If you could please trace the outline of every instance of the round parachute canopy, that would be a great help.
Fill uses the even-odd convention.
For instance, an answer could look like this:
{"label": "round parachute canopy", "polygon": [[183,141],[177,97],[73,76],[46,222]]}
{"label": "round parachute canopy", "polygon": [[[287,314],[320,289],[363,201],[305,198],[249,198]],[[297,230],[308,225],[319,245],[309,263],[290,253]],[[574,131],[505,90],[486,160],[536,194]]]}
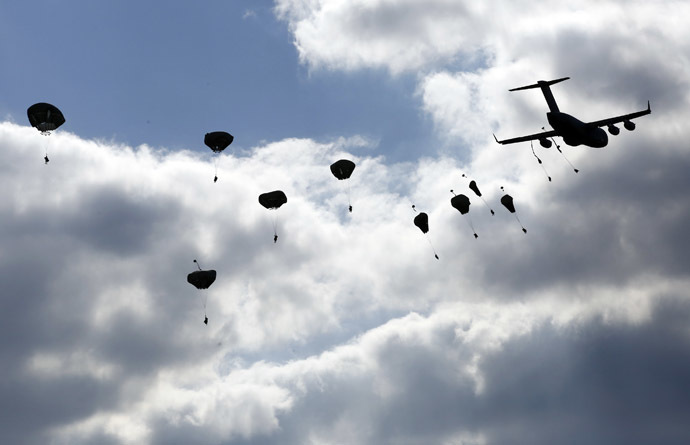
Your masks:
{"label": "round parachute canopy", "polygon": [[507,194],[502,197],[500,201],[510,212],[510,213],[514,213],[517,211],[516,210],[513,203],[513,198],[509,195]]}
{"label": "round parachute canopy", "polygon": [[330,166],[331,171],[335,177],[339,180],[344,180],[350,178],[351,174],[355,168],[355,163],[349,160],[342,159],[337,161]]}
{"label": "round parachute canopy", "polygon": [[216,270],[199,270],[191,273],[187,275],[187,281],[198,289],[207,289],[215,281],[216,277]]}
{"label": "round parachute canopy", "polygon": [[215,132],[211,132],[206,134],[204,138],[204,143],[213,151],[217,153],[221,152],[226,148],[233,142],[234,138],[231,134],[221,131],[217,131]]}
{"label": "round parachute canopy", "polygon": [[420,212],[414,219],[414,223],[422,232],[426,234],[429,230],[428,221],[428,216],[425,212]]}
{"label": "round parachute canopy", "polygon": [[460,194],[451,198],[451,205],[459,211],[462,215],[469,213],[470,202],[469,198],[465,194]]}
{"label": "round parachute canopy", "polygon": [[266,193],[260,195],[258,199],[260,204],[264,207],[268,209],[276,209],[280,207],[287,202],[287,198],[284,192],[280,190],[270,192]]}
{"label": "round parachute canopy", "polygon": [[472,189],[475,194],[479,197],[483,196],[482,195],[475,181],[473,179],[469,184],[469,188]]}
{"label": "round parachute canopy", "polygon": [[27,108],[27,114],[31,125],[40,131],[43,132],[53,131],[65,123],[65,119],[61,111],[56,107],[47,103],[37,103]]}

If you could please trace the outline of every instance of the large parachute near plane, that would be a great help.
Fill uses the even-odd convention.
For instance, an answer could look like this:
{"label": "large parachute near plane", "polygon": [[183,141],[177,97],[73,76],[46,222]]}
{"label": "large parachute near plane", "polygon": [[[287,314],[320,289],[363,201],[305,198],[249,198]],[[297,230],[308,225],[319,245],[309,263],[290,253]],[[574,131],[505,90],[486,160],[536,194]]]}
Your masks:
{"label": "large parachute near plane", "polygon": [[[197,260],[195,258],[193,262],[198,266],[198,270],[187,275],[187,281],[199,290],[208,289],[212,285],[216,278],[216,270],[202,270]],[[208,318],[206,312],[207,300],[207,294],[200,295],[200,296],[204,312],[204,324],[208,324]]]}
{"label": "large parachute near plane", "polygon": [[[51,132],[55,130],[65,123],[65,118],[61,111],[53,105],[48,103],[37,103],[27,108],[27,114],[30,124],[35,128],[43,135],[48,136]],[[49,161],[47,144],[46,147],[44,159],[46,165]]]}
{"label": "large parachute near plane", "polygon": [[214,178],[214,183],[217,182],[218,178],[217,174],[218,166],[217,167],[219,153],[220,153],[232,143],[234,139],[232,135],[224,131],[216,131],[214,132],[206,133],[204,139],[204,144],[210,148],[215,154],[214,159],[215,168],[216,172]]}
{"label": "large parachute near plane", "polygon": [[[352,161],[344,159],[341,159],[330,165],[330,169],[333,175],[339,180],[344,180],[349,179],[351,175],[355,168],[355,163]],[[352,206],[350,200],[350,186],[348,181],[347,191],[348,199],[349,211],[352,212]]]}
{"label": "large parachute near plane", "polygon": [[[520,225],[524,233],[527,233],[527,231],[522,224],[519,219],[514,204],[513,197],[508,194],[504,194],[500,200],[504,207],[512,214],[513,214]],[[504,190],[502,186],[500,190]]]}
{"label": "large parachute near plane", "polygon": [[[272,210],[276,210],[280,207],[287,202],[287,198],[284,192],[280,190],[275,190],[275,191],[264,193],[260,195],[258,199],[260,204],[267,209]],[[273,218],[274,238],[274,243],[276,243],[278,238],[277,231],[277,218],[275,214]]]}

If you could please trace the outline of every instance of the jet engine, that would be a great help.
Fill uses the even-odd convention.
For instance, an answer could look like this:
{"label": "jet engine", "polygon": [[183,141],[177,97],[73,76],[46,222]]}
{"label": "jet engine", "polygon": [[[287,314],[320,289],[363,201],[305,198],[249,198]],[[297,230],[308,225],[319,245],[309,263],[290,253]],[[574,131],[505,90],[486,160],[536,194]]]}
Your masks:
{"label": "jet engine", "polygon": [[609,133],[614,136],[619,134],[620,132],[620,128],[614,125],[609,125],[608,128],[607,127]]}
{"label": "jet engine", "polygon": [[633,131],[634,130],[636,126],[635,125],[632,121],[625,121],[624,124],[624,128],[629,131]]}
{"label": "jet engine", "polygon": [[539,141],[540,145],[545,148],[550,148],[552,145],[552,141],[549,140],[545,138],[540,138]]}

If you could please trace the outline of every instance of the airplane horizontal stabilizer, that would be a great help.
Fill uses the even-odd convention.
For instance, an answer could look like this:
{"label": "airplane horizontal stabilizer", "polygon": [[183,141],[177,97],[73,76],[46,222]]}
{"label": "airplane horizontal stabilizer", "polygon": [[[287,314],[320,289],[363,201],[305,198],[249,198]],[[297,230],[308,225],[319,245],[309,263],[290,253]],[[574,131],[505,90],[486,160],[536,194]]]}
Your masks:
{"label": "airplane horizontal stabilizer", "polygon": [[521,87],[514,88],[509,90],[510,91],[527,90],[525,89],[541,88],[545,86],[549,86],[569,79],[569,77],[563,77],[565,78],[554,79],[556,80],[545,81],[541,80],[534,84]]}

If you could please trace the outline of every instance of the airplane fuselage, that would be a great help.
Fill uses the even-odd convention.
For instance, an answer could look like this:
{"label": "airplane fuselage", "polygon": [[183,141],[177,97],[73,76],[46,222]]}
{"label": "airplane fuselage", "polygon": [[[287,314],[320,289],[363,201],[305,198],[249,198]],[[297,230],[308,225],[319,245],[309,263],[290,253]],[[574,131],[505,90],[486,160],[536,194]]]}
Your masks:
{"label": "airplane fuselage", "polygon": [[570,115],[559,111],[551,111],[546,113],[548,122],[551,126],[563,139],[566,144],[572,146],[585,145],[590,147],[599,148],[605,147],[608,142],[608,137],[606,131],[596,126],[589,125]]}

